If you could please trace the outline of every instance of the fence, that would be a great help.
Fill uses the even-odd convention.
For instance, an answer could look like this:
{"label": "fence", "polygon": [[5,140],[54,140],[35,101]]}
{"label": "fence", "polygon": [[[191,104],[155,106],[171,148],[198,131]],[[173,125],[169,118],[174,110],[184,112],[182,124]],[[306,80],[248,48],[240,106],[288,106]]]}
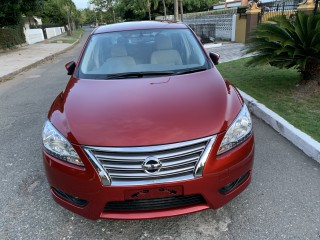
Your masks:
{"label": "fence", "polygon": [[[216,39],[220,39],[229,41],[233,41],[233,32],[235,32],[235,27],[233,23],[234,19],[234,15],[237,13],[237,8],[228,8],[226,9],[222,9],[210,11],[203,12],[187,13],[183,15],[183,22],[189,25],[196,33],[199,37],[203,36],[203,41],[207,42]],[[172,20],[174,19],[173,15],[166,16],[166,20]],[[155,20],[164,20],[164,16],[158,16]]]}
{"label": "fence", "polygon": [[214,31],[214,38],[216,39],[220,39],[230,41],[232,40],[232,34],[233,28],[232,30],[233,23],[232,25],[233,19],[233,14],[222,14],[218,15],[208,15],[197,17],[191,17],[193,18],[186,17],[184,18],[184,22],[191,26],[194,25],[198,25],[200,29],[204,29],[198,31],[203,31],[204,34],[209,34],[207,38],[205,39],[209,39],[213,37],[209,35]]}
{"label": "fence", "polygon": [[216,37],[215,25],[213,24],[189,24],[190,28],[196,33],[198,37],[200,37],[202,43],[207,43],[214,42]]}
{"label": "fence", "polygon": [[298,1],[294,0],[291,0],[287,1],[276,1],[262,4],[261,10],[261,14],[259,17],[259,21],[261,22],[265,22],[276,16],[285,16],[289,18],[295,15],[297,11],[298,5],[299,7]]}

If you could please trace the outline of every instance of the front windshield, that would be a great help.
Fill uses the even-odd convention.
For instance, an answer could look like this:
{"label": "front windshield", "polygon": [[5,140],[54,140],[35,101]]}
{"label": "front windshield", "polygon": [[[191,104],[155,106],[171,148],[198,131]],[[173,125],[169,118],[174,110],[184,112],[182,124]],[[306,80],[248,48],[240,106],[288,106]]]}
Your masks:
{"label": "front windshield", "polygon": [[199,69],[204,70],[210,66],[203,52],[193,34],[189,29],[150,29],[146,30],[138,30],[115,32],[92,35],[81,62],[78,73],[80,78],[106,79],[110,76],[139,73],[139,74],[150,73],[148,74],[157,73],[157,77],[162,74],[170,74],[185,72]]}

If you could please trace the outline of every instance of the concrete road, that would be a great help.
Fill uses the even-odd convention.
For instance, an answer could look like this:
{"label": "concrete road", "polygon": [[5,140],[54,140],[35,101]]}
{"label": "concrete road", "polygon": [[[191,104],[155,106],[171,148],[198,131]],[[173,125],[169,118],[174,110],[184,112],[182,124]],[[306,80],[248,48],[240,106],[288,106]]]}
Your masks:
{"label": "concrete road", "polygon": [[240,195],[234,200],[222,208],[172,218],[138,221],[121,221],[107,220],[91,221],[78,216],[59,206],[52,200],[42,164],[41,151],[41,129],[52,101],[59,92],[63,90],[68,80],[64,66],[66,62],[76,59],[83,44],[83,40],[77,47],[54,60],[22,74],[10,81],[0,84],[0,172],[1,176],[0,187],[0,239],[158,239],[245,239],[320,239],[320,165],[306,156],[260,120],[254,118],[254,127],[256,139],[256,156],[252,184]]}

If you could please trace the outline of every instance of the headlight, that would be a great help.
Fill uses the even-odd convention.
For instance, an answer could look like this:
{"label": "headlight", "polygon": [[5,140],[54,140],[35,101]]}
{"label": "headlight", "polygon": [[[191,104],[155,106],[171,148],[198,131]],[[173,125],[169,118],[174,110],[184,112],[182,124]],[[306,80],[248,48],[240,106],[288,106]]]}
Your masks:
{"label": "headlight", "polygon": [[49,155],[51,155],[56,158],[79,166],[84,166],[84,165],[76,152],[67,139],[58,132],[48,120],[44,125],[42,134],[43,144],[46,151]]}
{"label": "headlight", "polygon": [[240,112],[228,129],[222,141],[218,150],[217,154],[221,154],[233,148],[241,143],[246,140],[249,136],[252,130],[252,121],[247,106],[244,104]]}

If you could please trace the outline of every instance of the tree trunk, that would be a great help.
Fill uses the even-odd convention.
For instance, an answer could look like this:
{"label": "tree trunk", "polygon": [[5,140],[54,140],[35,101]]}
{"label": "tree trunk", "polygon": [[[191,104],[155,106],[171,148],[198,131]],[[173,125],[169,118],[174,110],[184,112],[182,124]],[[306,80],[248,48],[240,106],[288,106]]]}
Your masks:
{"label": "tree trunk", "polygon": [[70,18],[69,13],[67,17],[68,19],[68,28],[67,35],[70,36],[71,36],[72,31],[71,26]]}
{"label": "tree trunk", "polygon": [[302,72],[301,73],[303,78],[303,82],[307,84],[311,81],[317,81],[319,85],[320,83],[320,64],[314,61],[309,61],[306,65],[305,69],[300,71]]}
{"label": "tree trunk", "polygon": [[181,13],[180,18],[181,22],[183,22],[183,0],[179,0],[180,10],[180,15]]}
{"label": "tree trunk", "polygon": [[178,3],[178,0],[174,0],[174,21],[178,21],[179,19]]}
{"label": "tree trunk", "polygon": [[164,20],[168,19],[167,18],[167,16],[166,7],[165,0],[162,0],[164,11]]}
{"label": "tree trunk", "polygon": [[31,21],[31,17],[29,16],[26,18],[28,19],[29,27],[30,29],[32,25]]}
{"label": "tree trunk", "polygon": [[150,0],[148,0],[147,3],[148,7],[147,5],[148,8],[149,18],[150,21],[151,19],[151,5]]}

